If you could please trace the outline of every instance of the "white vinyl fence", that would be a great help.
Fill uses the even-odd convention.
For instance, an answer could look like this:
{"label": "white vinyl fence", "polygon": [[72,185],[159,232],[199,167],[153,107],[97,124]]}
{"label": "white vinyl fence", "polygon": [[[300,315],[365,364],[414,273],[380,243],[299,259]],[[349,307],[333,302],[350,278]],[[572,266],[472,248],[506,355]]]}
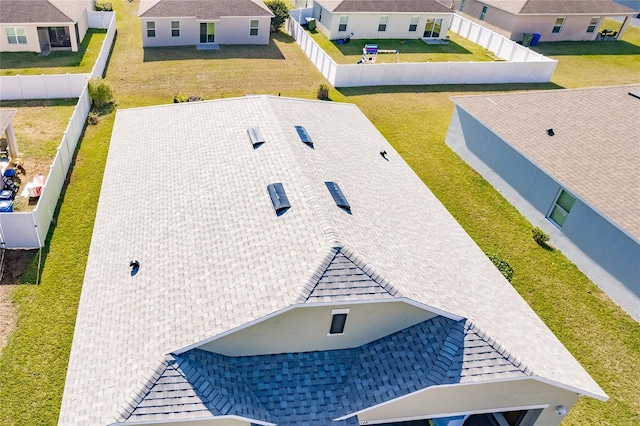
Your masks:
{"label": "white vinyl fence", "polygon": [[70,98],[75,98],[80,96],[87,81],[93,77],[102,77],[116,32],[116,21],[114,12],[88,11],[89,28],[107,29],[105,40],[91,73],[54,75],[0,76],[0,100],[7,100]]}
{"label": "white vinyl fence", "polygon": [[[98,59],[91,74],[84,80],[84,84],[78,95],[78,102],[66,128],[42,190],[37,206],[32,212],[26,212],[0,213],[0,248],[39,248],[44,246],[45,240],[50,227],[54,212],[75,152],[76,147],[81,135],[90,109],[91,103],[87,87],[87,81],[92,75],[101,76],[104,70],[116,31],[116,21],[114,12],[94,12],[90,17],[90,25],[96,25],[96,21],[91,21],[92,15],[99,22],[108,21],[109,29]],[[45,76],[49,77],[61,77],[59,76]],[[4,85],[4,80],[0,83]]]}
{"label": "white vinyl fence", "polygon": [[539,54],[479,25],[457,15],[453,15],[451,27],[449,30],[487,49],[506,61],[482,62],[453,62],[346,64],[338,64],[330,58],[299,24],[304,18],[312,16],[312,8],[291,10],[288,22],[288,31],[314,64],[334,87],[376,86],[383,85],[473,84],[514,83],[542,83],[549,82],[558,62]]}

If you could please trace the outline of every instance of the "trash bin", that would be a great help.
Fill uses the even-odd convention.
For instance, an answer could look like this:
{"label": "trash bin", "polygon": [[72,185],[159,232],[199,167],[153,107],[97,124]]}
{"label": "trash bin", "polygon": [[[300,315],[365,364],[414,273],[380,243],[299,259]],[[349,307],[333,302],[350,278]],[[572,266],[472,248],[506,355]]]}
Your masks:
{"label": "trash bin", "polygon": [[524,33],[523,36],[522,46],[528,47],[530,46],[533,38],[533,34],[531,33]]}
{"label": "trash bin", "polygon": [[308,19],[308,30],[312,31],[316,29],[316,22],[314,18],[310,18],[312,19]]}
{"label": "trash bin", "polygon": [[537,46],[539,41],[541,37],[541,35],[536,33],[534,33],[531,42],[530,46]]}

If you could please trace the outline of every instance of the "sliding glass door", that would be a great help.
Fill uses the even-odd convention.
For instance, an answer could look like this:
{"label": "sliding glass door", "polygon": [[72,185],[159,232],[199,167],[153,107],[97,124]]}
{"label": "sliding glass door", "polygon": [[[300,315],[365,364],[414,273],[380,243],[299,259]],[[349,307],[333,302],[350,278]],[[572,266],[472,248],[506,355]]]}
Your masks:
{"label": "sliding glass door", "polygon": [[200,43],[215,43],[215,23],[209,22],[211,23],[200,23]]}

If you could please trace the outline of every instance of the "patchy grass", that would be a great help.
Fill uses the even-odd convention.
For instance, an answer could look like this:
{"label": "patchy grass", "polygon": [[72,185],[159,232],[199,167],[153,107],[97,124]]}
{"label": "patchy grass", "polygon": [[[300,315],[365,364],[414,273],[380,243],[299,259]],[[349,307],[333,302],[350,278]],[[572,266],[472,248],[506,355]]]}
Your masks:
{"label": "patchy grass", "polygon": [[[552,81],[563,87],[572,88],[591,86],[601,86],[640,83],[640,28],[629,26],[623,35],[621,40],[613,41],[557,42],[541,43],[532,49],[539,53],[559,61]],[[613,25],[606,26],[607,20],[602,27],[613,28]]]}
{"label": "patchy grass", "polygon": [[378,54],[377,62],[444,62],[493,61],[493,56],[491,52],[449,31],[450,40],[448,44],[428,44],[418,39],[352,39],[348,44],[338,44],[338,40],[330,40],[323,34],[316,30],[306,31],[326,53],[338,64],[355,64],[362,56],[362,50],[365,44],[377,44],[380,50],[398,50],[400,54]]}
{"label": "patchy grass", "polygon": [[[0,108],[17,108],[17,113],[13,119],[13,123],[19,150],[23,155],[25,174],[19,174],[21,188],[36,175],[42,175],[47,176],[65,130],[77,104],[77,99],[56,99],[52,100],[6,101],[0,102]],[[32,211],[36,206],[35,201],[29,204],[29,199],[18,196],[14,201],[14,211]]]}
{"label": "patchy grass", "polygon": [[33,52],[3,52],[0,64],[0,75],[8,76],[11,75],[29,75],[52,74],[79,73],[87,73],[91,72],[96,61],[106,36],[106,30],[98,29],[89,29],[86,34],[79,48],[78,52],[62,51],[51,52],[48,56],[39,56]]}
{"label": "patchy grass", "polygon": [[[457,157],[443,142],[453,108],[449,96],[474,93],[557,88],[575,74],[572,84],[587,86],[597,82],[582,67],[575,71],[560,69],[554,77],[553,85],[426,86],[386,87],[330,90],[330,99],[356,103],[400,153],[485,252],[496,254],[514,267],[513,285],[610,396],[611,400],[605,403],[583,397],[565,421],[565,425],[640,425],[640,400],[636,389],[640,379],[640,326],[626,315],[558,251],[546,251],[531,239],[531,225],[482,178]],[[11,336],[0,360],[0,425],[27,424],[52,425],[57,422],[79,298],[113,121],[113,112],[95,126],[88,127],[80,145],[71,178],[60,204],[44,255],[41,284],[37,286],[23,285],[14,292],[13,299],[18,311],[18,329]],[[220,51],[199,52],[194,49],[141,49],[141,26],[136,16],[138,3],[115,2],[120,30],[106,76],[114,87],[120,108],[172,102],[175,93],[200,96],[208,99],[264,93],[313,99],[319,84],[326,82],[290,37],[278,34],[264,51],[250,46],[223,47]],[[616,74],[617,65],[603,59],[597,71],[610,74],[612,84],[628,83],[626,74]],[[34,283],[36,268],[35,261],[22,279],[22,283]],[[558,56],[560,63],[575,56]]]}

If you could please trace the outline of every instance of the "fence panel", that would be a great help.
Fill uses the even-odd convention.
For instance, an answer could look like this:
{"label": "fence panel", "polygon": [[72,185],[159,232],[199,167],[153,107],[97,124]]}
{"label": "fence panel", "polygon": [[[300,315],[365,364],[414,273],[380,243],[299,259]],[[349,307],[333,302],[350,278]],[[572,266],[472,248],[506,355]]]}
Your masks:
{"label": "fence panel", "polygon": [[[93,78],[102,77],[104,72],[109,55],[115,36],[117,30],[115,12],[90,12],[90,23],[93,15],[96,22],[99,18],[102,25],[108,25],[95,28],[108,28],[106,36],[95,64],[92,70],[91,75]],[[99,13],[99,17],[95,15]]]}
{"label": "fence panel", "polygon": [[16,212],[12,213],[0,213],[0,227],[2,235],[4,239],[3,243],[3,248],[40,248],[40,242],[38,239],[38,232],[33,212]]}

